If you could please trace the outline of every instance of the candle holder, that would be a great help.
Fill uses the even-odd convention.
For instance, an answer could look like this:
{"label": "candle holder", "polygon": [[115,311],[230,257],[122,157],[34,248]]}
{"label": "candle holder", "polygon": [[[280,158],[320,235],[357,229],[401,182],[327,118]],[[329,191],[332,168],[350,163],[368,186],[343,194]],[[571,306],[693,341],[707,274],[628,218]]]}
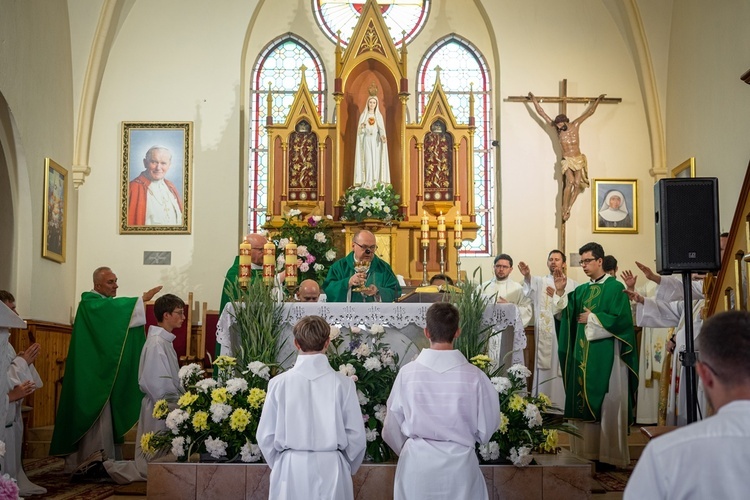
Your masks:
{"label": "candle holder", "polygon": [[423,243],[422,246],[423,260],[422,258],[423,270],[423,280],[420,286],[428,286],[429,284],[428,278],[427,263],[427,252],[428,246]]}
{"label": "candle holder", "polygon": [[456,249],[456,284],[461,283],[461,268],[460,249],[462,245],[462,241],[460,239],[454,241],[454,246]]}
{"label": "candle holder", "polygon": [[440,268],[440,274],[445,274],[445,248],[446,246],[445,241],[438,243],[440,254],[440,262],[439,260]]}
{"label": "candle holder", "polygon": [[299,286],[297,283],[285,282],[286,295],[285,302],[296,302],[295,296]]}

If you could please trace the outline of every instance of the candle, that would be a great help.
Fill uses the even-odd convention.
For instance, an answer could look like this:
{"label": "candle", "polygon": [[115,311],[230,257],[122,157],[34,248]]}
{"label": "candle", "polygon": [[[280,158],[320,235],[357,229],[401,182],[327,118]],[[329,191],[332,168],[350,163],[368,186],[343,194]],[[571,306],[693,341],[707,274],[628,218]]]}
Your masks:
{"label": "candle", "polygon": [[263,282],[268,286],[273,285],[275,270],[275,246],[273,242],[269,240],[264,244],[263,251]]}
{"label": "candle", "polygon": [[249,281],[251,272],[251,253],[252,247],[246,236],[241,243],[239,249],[239,263],[238,280],[241,286],[245,287]]}
{"label": "candle", "polygon": [[423,215],[421,221],[421,242],[423,247],[429,246],[429,218],[425,211],[423,211]]}
{"label": "candle", "polygon": [[291,239],[285,248],[285,274],[286,272],[285,282],[286,286],[295,286],[297,283],[297,246]]}
{"label": "candle", "polygon": [[454,231],[454,244],[457,248],[461,245],[462,237],[462,217],[460,213],[460,207],[455,218]]}
{"label": "candle", "polygon": [[446,243],[445,235],[446,229],[446,221],[445,217],[441,211],[439,216],[437,220],[438,222],[438,245],[443,247]]}

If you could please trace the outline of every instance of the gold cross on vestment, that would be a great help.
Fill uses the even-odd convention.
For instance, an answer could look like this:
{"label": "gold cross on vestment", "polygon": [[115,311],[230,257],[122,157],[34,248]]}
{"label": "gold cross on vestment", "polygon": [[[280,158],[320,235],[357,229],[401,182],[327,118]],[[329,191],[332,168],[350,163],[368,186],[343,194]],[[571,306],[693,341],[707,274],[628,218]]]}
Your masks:
{"label": "gold cross on vestment", "polygon": [[[594,101],[599,97],[571,97],[567,95],[567,79],[563,79],[560,85],[560,96],[538,96],[536,97],[539,103],[560,103],[560,109],[559,113],[567,115],[567,103],[581,103],[586,104]],[[530,102],[530,98],[527,96],[510,96],[506,98],[506,102]],[[614,104],[622,102],[621,98],[604,97],[600,102],[602,104]]]}

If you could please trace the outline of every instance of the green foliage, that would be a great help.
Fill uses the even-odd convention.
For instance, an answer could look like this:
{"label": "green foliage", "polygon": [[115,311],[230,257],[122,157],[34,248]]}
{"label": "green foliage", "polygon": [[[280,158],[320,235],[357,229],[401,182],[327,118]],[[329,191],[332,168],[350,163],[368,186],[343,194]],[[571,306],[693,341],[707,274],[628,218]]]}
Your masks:
{"label": "green foliage", "polygon": [[349,188],[341,198],[339,202],[344,208],[341,220],[362,222],[366,219],[377,219],[389,222],[402,220],[403,216],[399,212],[400,195],[396,194],[392,185],[379,183],[372,189],[356,186]]}
{"label": "green foliage", "polygon": [[478,267],[474,272],[473,278],[476,279],[476,275],[479,271],[479,282],[474,281],[464,281],[457,284],[458,291],[451,291],[451,300],[458,309],[460,317],[459,326],[462,334],[454,341],[454,347],[462,352],[467,359],[471,359],[479,355],[487,355],[490,339],[499,332],[493,330],[493,325],[483,324],[483,315],[487,307],[493,302],[491,298],[483,295],[481,285],[481,271]]}
{"label": "green foliage", "polygon": [[277,262],[281,259],[277,269],[283,269],[284,263],[283,257],[286,244],[291,240],[297,245],[298,263],[298,282],[308,279],[312,279],[322,284],[331,266],[336,259],[336,252],[333,240],[333,231],[330,226],[331,216],[310,216],[303,221],[300,210],[293,209],[283,218],[283,223],[273,238],[277,251]]}

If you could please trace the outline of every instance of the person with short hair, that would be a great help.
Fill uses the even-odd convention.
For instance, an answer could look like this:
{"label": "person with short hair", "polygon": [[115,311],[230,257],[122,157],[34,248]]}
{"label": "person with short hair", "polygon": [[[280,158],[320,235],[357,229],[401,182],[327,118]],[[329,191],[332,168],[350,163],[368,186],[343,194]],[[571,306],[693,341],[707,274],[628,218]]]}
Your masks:
{"label": "person with short hair", "polygon": [[430,343],[430,348],[422,350],[416,360],[403,366],[397,376],[388,399],[382,438],[399,456],[394,485],[394,500],[445,499],[488,499],[488,493],[475,450],[475,443],[487,444],[500,424],[500,415],[498,394],[486,374],[468,362],[462,353],[453,347],[453,342],[460,334],[458,309],[451,303],[442,302],[431,305],[427,312],[424,333]]}
{"label": "person with short hair", "polygon": [[452,278],[446,274],[434,274],[430,279],[429,284],[431,285],[440,287],[445,285],[449,285],[453,286],[454,282]]}
{"label": "person with short hair", "polygon": [[524,294],[522,285],[510,279],[510,276],[513,270],[513,261],[512,256],[502,253],[495,257],[493,266],[494,272],[494,278],[483,285],[483,295],[492,298],[498,303],[510,303],[514,304],[518,307],[523,326],[530,324],[532,317],[532,300]]}
{"label": "person with short hair", "polygon": [[612,255],[606,255],[603,260],[602,265],[604,272],[617,279],[618,266],[618,262],[616,258]]}
{"label": "person with short hair", "polygon": [[298,289],[296,294],[298,302],[318,302],[320,297],[321,293],[320,287],[316,281],[311,279],[306,279],[301,282]]}
{"label": "person with short hair", "polygon": [[271,471],[269,489],[269,500],[295,500],[305,498],[349,500],[354,498],[352,477],[359,468],[365,455],[366,443],[364,424],[354,381],[331,367],[325,354],[330,342],[330,326],[321,316],[306,316],[293,327],[294,345],[299,351],[294,367],[270,380],[256,436],[258,444]]}
{"label": "person with short hair", "polygon": [[[336,261],[329,269],[322,287],[327,297],[327,302],[392,302],[401,295],[401,287],[389,264],[376,255],[377,247],[375,235],[371,232],[366,230],[362,230],[354,235],[352,242],[352,251],[345,257]],[[354,263],[359,261],[369,262],[369,270],[365,272],[356,272]],[[351,290],[361,286],[367,287],[362,293]]]}
{"label": "person with short hair", "polygon": [[750,491],[750,477],[747,473],[747,465],[750,461],[750,313],[743,311],[730,311],[717,314],[706,320],[697,339],[697,371],[708,397],[717,414],[668,433],[650,441],[638,461],[624,492],[624,499],[677,499],[698,498],[745,499]]}
{"label": "person with short hair", "polygon": [[[627,435],[629,425],[633,423],[633,409],[637,388],[638,362],[636,340],[629,300],[624,291],[624,285],[604,272],[603,267],[604,250],[600,244],[592,241],[579,249],[582,268],[591,281],[580,285],[571,294],[565,291],[567,279],[560,269],[555,271],[555,298],[558,310],[563,310],[557,340],[566,396],[564,417],[576,421],[581,437],[571,436],[571,451],[583,458],[618,467],[626,467],[630,462]],[[597,464],[602,469],[608,467]]]}
{"label": "person with short hair", "polygon": [[155,145],[148,149],[143,159],[144,170],[134,179],[129,184],[128,209],[128,225],[135,226],[174,226],[183,224],[183,211],[182,198],[176,186],[166,178],[172,162],[172,154],[168,147]]}

